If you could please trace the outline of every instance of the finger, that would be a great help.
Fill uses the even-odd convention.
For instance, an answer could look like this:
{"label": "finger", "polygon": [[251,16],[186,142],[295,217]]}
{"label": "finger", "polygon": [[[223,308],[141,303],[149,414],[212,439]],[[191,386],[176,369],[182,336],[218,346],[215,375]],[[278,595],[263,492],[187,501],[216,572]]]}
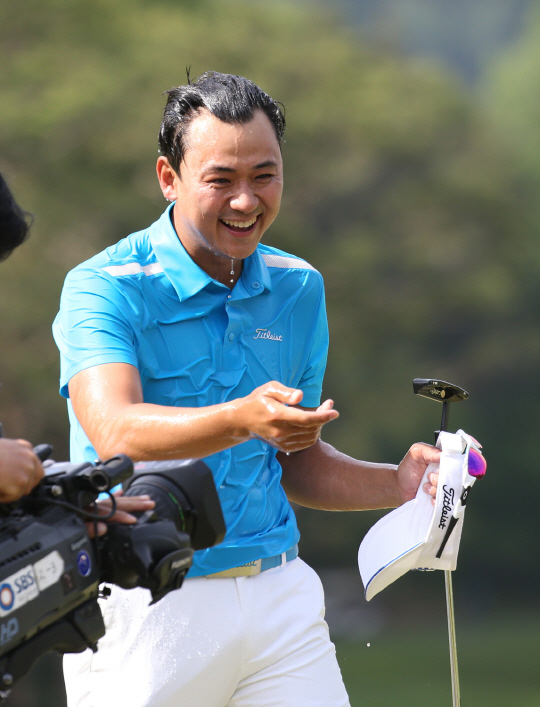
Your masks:
{"label": "finger", "polygon": [[155,507],[155,502],[147,495],[143,495],[141,496],[124,496],[116,500],[117,509],[129,512],[130,511],[142,511],[152,509]]}
{"label": "finger", "polygon": [[305,435],[301,436],[296,436],[285,441],[277,443],[281,451],[289,453],[302,450],[312,446],[320,439],[320,435],[312,436],[314,435]]}
{"label": "finger", "polygon": [[320,434],[313,434],[289,435],[278,438],[266,437],[251,433],[251,437],[259,440],[280,451],[289,453],[293,451],[299,451],[315,444],[320,437]]}
{"label": "finger", "polygon": [[296,431],[281,435],[272,439],[272,442],[281,446],[285,446],[293,444],[314,444],[320,437],[321,428],[316,428],[315,430],[307,431]]}
{"label": "finger", "polygon": [[283,445],[280,451],[287,453],[285,454],[290,454],[295,452],[299,452],[310,447],[314,445],[319,440],[309,440],[311,441],[299,442],[291,443]]}
{"label": "finger", "polygon": [[[95,538],[95,528],[94,523],[90,522],[85,523],[88,534],[90,538]],[[107,531],[107,525],[102,522],[98,522],[97,525],[98,536],[103,536]]]}
{"label": "finger", "polygon": [[106,515],[111,512],[112,507],[112,503],[110,499],[104,499],[98,501],[96,505],[97,509],[97,513],[100,515]]}
{"label": "finger", "polygon": [[253,439],[256,439],[261,441],[276,449],[280,450],[280,447],[276,441],[272,438],[266,438],[262,436],[252,432],[249,436]]}
{"label": "finger", "polygon": [[303,398],[303,393],[301,390],[287,387],[273,380],[264,390],[262,394],[286,405],[298,405]]}
{"label": "finger", "polygon": [[21,445],[30,449],[34,449],[33,448],[30,442],[24,439],[17,439],[16,441]]}
{"label": "finger", "polygon": [[[314,429],[323,425],[339,417],[338,411],[331,409],[304,410],[300,408],[288,407],[283,410],[282,415],[281,423],[293,427],[303,428],[305,430]],[[281,424],[276,421],[276,424]]]}
{"label": "finger", "polygon": [[[114,494],[117,510],[134,511],[147,510],[155,507],[155,503],[150,496],[146,494],[139,496],[129,496],[117,495],[116,491]],[[98,513],[101,515],[107,515],[112,510],[112,502],[109,498],[98,501]]]}
{"label": "finger", "polygon": [[433,497],[435,497],[437,493],[437,489],[436,486],[433,486],[429,483],[425,483],[423,486],[423,490],[429,495]]}
{"label": "finger", "polygon": [[277,441],[285,441],[290,438],[305,436],[318,436],[320,433],[323,426],[319,424],[315,425],[304,426],[292,425],[287,423],[275,424],[272,429],[269,430],[269,437]]}
{"label": "finger", "polygon": [[430,483],[433,487],[437,487],[439,478],[439,474],[438,471],[436,472],[432,472],[428,474],[428,479]]}
{"label": "finger", "polygon": [[36,484],[43,478],[45,474],[44,469],[41,462],[38,457],[34,455],[34,481],[32,487]]}
{"label": "finger", "polygon": [[123,524],[133,524],[137,522],[137,518],[134,516],[124,511],[119,510],[111,517],[110,522],[115,522]]}
{"label": "finger", "polygon": [[284,421],[280,421],[270,425],[260,433],[251,432],[250,437],[260,439],[274,446],[279,446],[281,442],[284,442],[294,437],[305,436],[310,436],[316,438],[320,437],[320,432],[323,425],[319,424],[306,426],[294,425]]}
{"label": "finger", "polygon": [[21,486],[20,492],[24,495],[29,494],[44,476],[44,470],[40,461],[36,455],[32,453],[29,462],[31,466],[28,471],[27,477],[23,486]]}
{"label": "finger", "polygon": [[325,401],[317,408],[318,411],[322,411],[322,412],[333,409],[334,401],[330,399],[329,399]]}
{"label": "finger", "polygon": [[301,443],[305,442],[311,444],[320,439],[321,426],[305,429],[300,427],[286,426],[281,426],[272,432],[270,429],[268,436],[262,436],[253,434],[252,436],[262,440],[273,446],[281,449],[288,444]]}

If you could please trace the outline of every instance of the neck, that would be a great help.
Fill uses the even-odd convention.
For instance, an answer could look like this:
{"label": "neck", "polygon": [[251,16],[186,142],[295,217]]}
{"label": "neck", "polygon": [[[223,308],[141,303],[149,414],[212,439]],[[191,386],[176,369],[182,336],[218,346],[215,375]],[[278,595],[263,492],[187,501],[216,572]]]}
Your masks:
{"label": "neck", "polygon": [[212,278],[232,289],[238,280],[241,274],[243,265],[243,260],[237,259],[232,259],[228,258],[223,265],[219,263],[220,267],[212,268],[212,272],[208,269],[205,270]]}
{"label": "neck", "polygon": [[198,243],[192,239],[182,237],[175,222],[174,208],[171,212],[172,223],[178,237],[191,258],[197,265],[213,279],[223,284],[232,289],[240,277],[243,266],[243,260],[231,258],[223,254],[211,251],[208,247],[204,247],[203,243]]}
{"label": "neck", "polygon": [[243,259],[232,259],[226,256],[222,256],[204,251],[202,252],[197,250],[192,253],[190,249],[186,248],[187,252],[195,263],[214,280],[223,284],[232,289],[242,274],[243,263]]}

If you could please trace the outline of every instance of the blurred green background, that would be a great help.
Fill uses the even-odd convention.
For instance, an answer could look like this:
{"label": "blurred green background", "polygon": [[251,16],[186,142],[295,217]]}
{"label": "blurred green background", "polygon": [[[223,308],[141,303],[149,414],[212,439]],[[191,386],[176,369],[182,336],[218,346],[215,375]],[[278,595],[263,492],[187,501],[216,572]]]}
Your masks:
{"label": "blurred green background", "polygon": [[[55,459],[68,459],[68,426],[64,400],[58,395],[58,356],[50,331],[66,271],[87,257],[155,220],[166,206],[153,173],[164,90],[184,82],[186,65],[194,76],[211,69],[248,76],[286,106],[285,197],[282,212],[265,241],[305,258],[322,272],[326,281],[331,343],[324,395],[333,398],[342,417],[325,430],[325,439],[349,454],[369,460],[398,462],[413,441],[429,441],[439,422],[440,408],[412,395],[412,378],[432,376],[455,382],[469,391],[470,401],[452,409],[451,428],[463,427],[483,442],[490,470],[470,502],[454,583],[463,704],[539,706],[540,692],[534,670],[539,651],[540,525],[536,519],[540,487],[536,457],[540,412],[540,329],[538,319],[540,299],[540,7],[532,0],[379,0],[288,1],[223,0],[1,0],[0,5],[0,166],[22,206],[36,215],[31,237],[0,269],[0,416],[7,435],[55,444]],[[340,514],[298,510],[303,557],[320,571],[328,596],[328,618],[353,705],[451,705],[443,574],[412,573],[366,604],[355,564],[360,539],[382,513]],[[64,704],[56,660],[47,658],[20,684],[6,704],[36,707]]]}

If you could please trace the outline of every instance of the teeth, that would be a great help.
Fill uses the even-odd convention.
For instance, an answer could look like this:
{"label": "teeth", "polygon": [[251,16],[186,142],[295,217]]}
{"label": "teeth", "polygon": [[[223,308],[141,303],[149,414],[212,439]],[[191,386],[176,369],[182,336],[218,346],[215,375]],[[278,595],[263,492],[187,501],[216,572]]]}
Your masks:
{"label": "teeth", "polygon": [[239,221],[231,221],[224,219],[222,219],[223,222],[228,225],[239,228],[248,228],[252,226],[256,221],[258,217],[255,217],[251,219],[251,220],[243,222]]}

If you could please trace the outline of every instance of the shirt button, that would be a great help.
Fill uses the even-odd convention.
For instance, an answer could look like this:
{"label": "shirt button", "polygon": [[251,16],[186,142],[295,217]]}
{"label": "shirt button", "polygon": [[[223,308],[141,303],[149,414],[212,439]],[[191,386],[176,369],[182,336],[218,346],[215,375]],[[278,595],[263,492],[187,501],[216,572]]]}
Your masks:
{"label": "shirt button", "polygon": [[255,289],[259,289],[260,287],[260,283],[256,281],[252,283],[252,288]]}
{"label": "shirt button", "polygon": [[230,332],[232,333],[229,333],[228,337],[230,341],[233,341],[235,337],[234,333]]}

